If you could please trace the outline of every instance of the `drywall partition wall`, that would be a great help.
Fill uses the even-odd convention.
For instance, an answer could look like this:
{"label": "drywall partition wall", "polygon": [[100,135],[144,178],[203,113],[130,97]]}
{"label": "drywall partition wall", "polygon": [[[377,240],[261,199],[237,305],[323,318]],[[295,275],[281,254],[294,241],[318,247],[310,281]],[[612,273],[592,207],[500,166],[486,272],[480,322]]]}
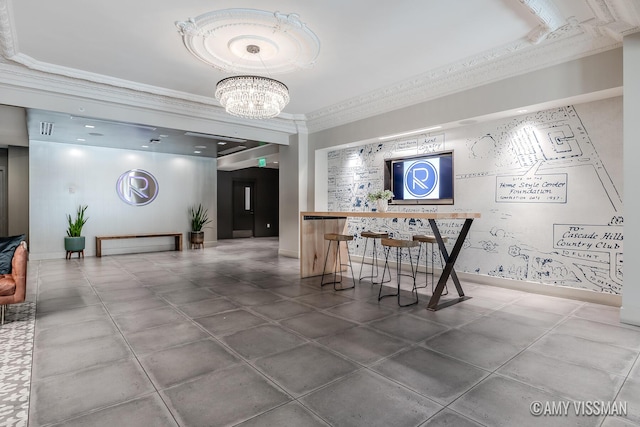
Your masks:
{"label": "drywall partition wall", "polygon": [[[85,255],[90,256],[95,254],[95,236],[139,233],[184,232],[184,247],[188,249],[187,240],[190,229],[188,206],[201,203],[208,209],[214,221],[205,231],[205,242],[216,241],[216,172],[215,159],[163,154],[37,141],[32,140],[30,146],[30,231],[31,239],[30,256],[34,259],[63,258],[65,254],[63,242],[67,226],[66,215],[74,213],[78,205],[88,205],[87,215],[89,219],[82,234],[87,237]],[[115,190],[118,178],[125,172],[132,169],[141,169],[149,172],[157,179],[159,191],[154,201],[144,206],[132,206],[122,201]],[[173,249],[172,238],[147,239],[115,240],[103,243],[103,255]]]}
{"label": "drywall partition wall", "polygon": [[319,210],[314,204],[317,199],[314,192],[317,184],[316,179],[323,180],[327,178],[320,172],[315,172],[316,151],[355,142],[433,126],[451,124],[455,126],[470,119],[484,118],[490,115],[527,108],[533,111],[535,106],[542,103],[553,103],[553,106],[563,106],[622,95],[622,48],[609,51],[563,63],[536,71],[516,76],[448,95],[415,105],[365,119],[312,133],[309,136],[309,205],[312,210]]}
{"label": "drywall partition wall", "polygon": [[638,190],[637,185],[640,180],[640,169],[637,165],[640,152],[640,78],[640,32],[624,38],[624,164],[624,180],[628,183],[625,189],[625,200],[636,201],[625,206],[627,221],[624,226],[627,244],[627,273],[623,291],[623,302],[620,317],[622,322],[628,323],[640,326],[640,266],[640,227],[638,219],[640,215],[640,205],[637,201]]}
{"label": "drywall partition wall", "polygon": [[[507,119],[452,129],[440,134],[421,135],[327,152],[328,210],[333,211],[373,210],[365,198],[369,192],[382,189],[384,159],[393,157],[454,149],[455,206],[424,205],[416,207],[391,206],[389,211],[464,211],[481,212],[482,218],[475,221],[456,265],[457,271],[518,281],[557,285],[619,295],[622,289],[623,219],[622,188],[622,98],[616,98],[534,112]],[[413,234],[429,231],[428,223],[415,220],[386,221],[363,218],[350,221],[350,232],[356,235],[365,230],[383,230],[392,232],[394,237],[410,239]],[[462,221],[439,221],[442,234],[453,238],[457,235]],[[355,254],[362,256],[363,239],[357,238],[352,247]]]}
{"label": "drywall partition wall", "polygon": [[299,226],[299,212],[306,210],[307,163],[308,151],[307,134],[302,132],[297,135],[291,135],[289,146],[280,146],[279,181],[279,254],[288,257],[299,258],[299,245],[300,241]]}

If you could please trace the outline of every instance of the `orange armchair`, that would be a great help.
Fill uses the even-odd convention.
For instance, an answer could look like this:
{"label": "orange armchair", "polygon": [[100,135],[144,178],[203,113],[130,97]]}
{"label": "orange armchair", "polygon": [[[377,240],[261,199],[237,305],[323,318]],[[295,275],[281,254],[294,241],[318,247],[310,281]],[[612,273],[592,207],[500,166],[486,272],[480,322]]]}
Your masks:
{"label": "orange armchair", "polygon": [[0,300],[1,320],[0,324],[4,324],[5,311],[8,304],[15,304],[25,301],[28,252],[27,251],[26,242],[22,241],[16,249],[12,259],[12,265],[11,274],[0,275]]}

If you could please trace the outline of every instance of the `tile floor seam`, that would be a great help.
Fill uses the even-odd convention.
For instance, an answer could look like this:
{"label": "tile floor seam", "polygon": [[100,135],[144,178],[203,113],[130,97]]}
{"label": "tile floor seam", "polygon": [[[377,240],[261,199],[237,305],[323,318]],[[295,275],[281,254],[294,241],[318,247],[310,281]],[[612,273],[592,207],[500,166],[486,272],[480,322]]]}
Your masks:
{"label": "tile floor seam", "polygon": [[124,404],[136,401],[149,396],[158,395],[162,398],[158,391],[153,391],[148,393],[140,395],[130,399],[101,407],[92,408],[92,409],[86,412],[77,414],[71,417],[61,420],[40,425],[38,427],[62,426],[66,423],[92,414],[97,413],[106,409],[114,408]]}
{"label": "tile floor seam", "polygon": [[[254,273],[259,269],[266,269],[263,271],[269,271],[266,263],[264,264],[256,264],[256,269],[249,272],[241,277],[237,282],[249,283],[257,290],[262,290],[278,295],[278,302],[288,301],[308,307],[313,313],[317,313],[344,321],[352,324],[349,328],[318,337],[308,338],[301,333],[295,331],[284,325],[284,321],[292,319],[303,315],[301,314],[276,320],[255,310],[260,305],[246,305],[237,303],[238,308],[260,319],[262,323],[248,328],[244,327],[222,332],[216,335],[200,328],[207,338],[217,343],[227,352],[237,358],[242,362],[237,362],[226,368],[217,369],[215,372],[240,366],[248,366],[269,384],[276,389],[288,396],[287,401],[263,411],[252,415],[238,422],[233,423],[233,425],[255,418],[259,420],[261,415],[270,412],[294,402],[306,411],[326,423],[332,425],[328,418],[324,418],[321,411],[317,412],[304,404],[301,399],[319,391],[325,387],[335,386],[340,381],[347,381],[350,375],[355,375],[366,372],[376,375],[404,389],[409,390],[426,399],[435,402],[432,398],[416,391],[409,385],[405,385],[403,381],[396,381],[380,373],[373,370],[373,368],[405,352],[409,352],[415,349],[424,349],[433,352],[449,359],[458,361],[467,365],[472,366],[488,374],[483,378],[463,392],[454,400],[448,405],[444,407],[446,410],[476,422],[483,423],[469,415],[474,413],[467,410],[461,413],[451,408],[453,404],[491,378],[505,378],[518,384],[522,384],[545,393],[550,392],[527,383],[526,381],[519,381],[496,371],[503,368],[506,363],[510,363],[514,358],[519,356],[524,352],[528,350],[535,351],[530,348],[544,338],[555,332],[556,330],[563,322],[568,320],[568,315],[564,313],[564,317],[560,318],[557,323],[550,327],[543,327],[544,331],[534,339],[527,341],[527,346],[521,349],[513,356],[493,370],[489,370],[451,356],[445,352],[440,352],[428,347],[428,340],[438,337],[445,333],[473,323],[474,322],[500,310],[510,306],[514,306],[516,302],[524,301],[527,297],[524,294],[517,298],[511,301],[497,305],[487,304],[493,307],[489,309],[479,306],[480,310],[472,310],[479,315],[473,319],[454,326],[450,326],[439,322],[434,319],[427,319],[412,311],[402,311],[398,309],[394,309],[389,305],[379,304],[379,310],[392,310],[384,316],[366,321],[356,320],[361,318],[354,315],[353,319],[345,316],[341,316],[338,312],[333,313],[330,310],[353,303],[370,303],[371,299],[367,295],[368,290],[364,292],[354,292],[348,296],[349,300],[336,305],[328,307],[318,306],[301,302],[293,296],[282,295],[272,291],[272,284],[266,283],[256,283],[254,279],[260,272]],[[278,382],[267,377],[260,372],[260,370],[253,366],[256,360],[263,356],[254,357],[250,359],[244,357],[225,343],[225,338],[242,331],[246,331],[268,325],[275,326],[303,340],[303,343],[291,348],[296,348],[307,344],[311,344],[317,346],[328,353],[347,361],[357,368],[353,371],[318,387],[297,398],[290,395],[280,386]],[[362,328],[390,338],[394,338],[403,344],[402,348],[396,350],[392,353],[368,363],[362,363],[355,359],[345,353],[343,354],[320,342],[322,339],[335,336],[344,332],[357,328]],[[383,320],[408,313],[407,318],[429,322],[443,328],[442,330],[436,333],[418,341],[403,338],[386,331],[376,329],[370,325],[377,321]],[[101,307],[108,313],[111,323],[113,323],[127,344],[130,352],[135,358],[156,392],[150,394],[158,393],[165,408],[171,415],[175,423],[177,419],[173,408],[158,390],[165,390],[155,386],[150,374],[141,364],[141,360],[133,350],[129,342],[124,336],[123,330],[115,323],[115,317],[102,301],[95,285],[91,283],[93,291],[99,296],[101,303]],[[144,259],[161,265],[166,269],[170,264],[172,268],[183,269],[182,265],[188,265],[189,259],[171,254],[171,256],[163,256],[159,259],[145,254]],[[578,319],[582,321],[592,321],[615,327],[617,325],[604,321],[600,321],[597,319],[606,319],[607,311],[603,312],[601,317],[592,318],[599,312],[590,312],[586,311],[580,316],[576,315],[573,319]],[[183,318],[190,320],[189,324],[194,325],[199,325],[194,320],[195,318],[187,315],[176,303],[172,303],[164,298],[158,297],[168,305],[165,306],[181,313]],[[636,357],[633,361],[629,363],[630,367],[626,375],[617,392],[616,397],[620,395],[627,380],[631,380],[634,368],[640,362],[640,358]],[[280,271],[280,274],[294,276],[296,271],[296,265],[292,263],[285,263],[286,268],[282,269],[278,263],[273,263],[274,267],[274,272]],[[128,258],[125,256],[114,259],[116,263],[123,267],[127,265],[136,265],[142,262],[132,259],[130,263],[122,262]],[[298,286],[312,289],[310,282],[306,282],[302,280],[292,280],[294,286]],[[445,409],[440,409],[419,424],[424,425],[439,414],[445,410]],[[191,279],[195,276],[185,276],[183,278],[185,283],[193,284],[196,281]],[[572,314],[587,304],[583,303],[573,308],[571,312]],[[232,303],[235,301],[227,296],[222,295],[218,297]],[[280,282],[283,292],[287,284],[284,281]],[[196,275],[206,276],[206,272],[196,272]],[[170,346],[169,348],[174,348],[181,345],[186,345],[183,343]],[[98,409],[93,409],[91,413],[100,412]],[[199,269],[206,264],[204,262],[197,267]],[[142,288],[147,289],[151,291],[151,288],[143,285]],[[162,292],[151,292],[157,296]],[[207,289],[199,283],[199,288]],[[269,353],[269,355],[280,354],[278,353]],[[314,294],[321,295],[322,291]],[[63,271],[56,267],[56,271]],[[49,276],[54,276],[59,273],[55,273]],[[593,341],[595,342],[602,343],[602,341]],[[443,405],[436,403],[439,407]],[[626,328],[632,330],[637,330],[630,328]],[[637,355],[638,351],[634,350]],[[465,319],[464,315],[461,319]]]}
{"label": "tile floor seam", "polygon": [[[601,325],[614,327],[623,327],[621,328],[628,331],[632,331],[640,333],[640,330],[630,329],[626,327],[613,325],[608,323],[598,322],[591,319],[585,319],[577,317],[571,316],[567,316],[567,318],[561,320],[561,322],[553,327],[553,330],[557,329],[565,323],[571,320],[580,320],[597,323]],[[620,345],[605,343],[600,342],[603,344],[618,348],[624,349],[636,352],[640,352],[640,344],[636,348],[628,347],[624,347]],[[587,337],[576,335],[572,335],[566,332],[565,335],[569,335],[575,337],[587,340],[593,342],[598,342],[600,341],[595,341]]]}
{"label": "tile floor seam", "polygon": [[[584,401],[586,400],[582,398],[577,398],[559,393],[555,391],[549,390],[537,385],[529,383],[520,379],[512,377],[499,372],[495,372],[490,375],[503,378],[508,380],[517,382],[521,384],[535,389],[553,397],[558,399],[555,400],[560,402],[560,400],[573,402]],[[619,390],[621,390],[622,384]],[[598,400],[597,398],[592,400]]]}
{"label": "tile floor seam", "polygon": [[[133,358],[146,377],[154,391],[155,394],[157,394],[176,423],[179,424],[175,416],[167,404],[148,371],[141,362],[137,354],[134,350],[129,341],[118,324],[116,323],[114,318],[100,295],[98,296],[109,319],[117,330],[127,346]],[[103,410],[106,408],[95,408],[97,413],[99,410]],[[136,398],[130,400],[135,400],[140,398],[143,396],[136,396]],[[90,285],[93,289],[95,293],[94,285],[90,283]],[[126,402],[119,402],[115,407]],[[81,414],[82,415],[86,415],[89,413]]]}

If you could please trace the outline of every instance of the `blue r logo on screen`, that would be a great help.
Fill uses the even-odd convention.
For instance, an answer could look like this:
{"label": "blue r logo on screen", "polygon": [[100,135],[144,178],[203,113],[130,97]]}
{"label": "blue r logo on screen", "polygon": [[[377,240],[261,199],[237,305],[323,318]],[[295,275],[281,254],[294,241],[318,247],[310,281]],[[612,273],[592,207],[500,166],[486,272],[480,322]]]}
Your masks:
{"label": "blue r logo on screen", "polygon": [[414,197],[419,198],[423,198],[429,195],[437,187],[438,177],[438,173],[432,164],[424,161],[419,161],[410,166],[405,173],[404,185],[406,190]]}

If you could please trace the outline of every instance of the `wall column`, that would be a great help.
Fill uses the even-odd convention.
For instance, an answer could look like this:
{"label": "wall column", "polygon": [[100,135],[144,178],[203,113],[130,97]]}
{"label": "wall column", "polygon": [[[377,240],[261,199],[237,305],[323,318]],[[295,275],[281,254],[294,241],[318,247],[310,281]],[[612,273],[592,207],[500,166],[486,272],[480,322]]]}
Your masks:
{"label": "wall column", "polygon": [[640,170],[637,166],[637,162],[640,157],[640,82],[640,33],[636,33],[624,38],[623,47],[623,78],[624,84],[623,107],[623,114],[624,190],[623,195],[625,223],[624,228],[624,258],[628,261],[624,265],[624,279],[622,306],[620,318],[622,322],[640,326],[640,262],[640,227],[638,219],[640,215],[640,205],[633,200],[637,198],[635,183],[640,182]]}
{"label": "wall column", "polygon": [[279,217],[279,255],[299,258],[299,245],[300,241],[299,224],[299,212],[307,210],[308,154],[308,132],[299,125],[298,134],[290,136],[289,146],[280,146],[280,155],[279,196],[280,200]]}

